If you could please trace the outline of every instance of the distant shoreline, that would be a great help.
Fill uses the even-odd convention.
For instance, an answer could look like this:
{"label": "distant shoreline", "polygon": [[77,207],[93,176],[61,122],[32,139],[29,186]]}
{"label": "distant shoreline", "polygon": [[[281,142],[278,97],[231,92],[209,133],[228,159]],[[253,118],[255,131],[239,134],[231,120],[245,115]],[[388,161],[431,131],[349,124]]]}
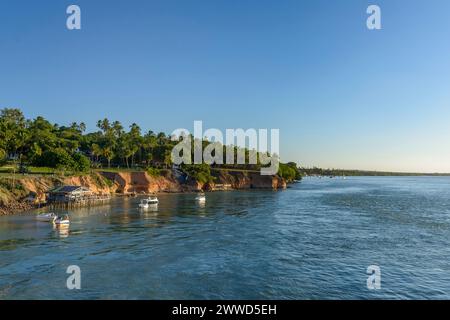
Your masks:
{"label": "distant shoreline", "polygon": [[306,176],[316,175],[323,176],[450,176],[450,173],[429,173],[407,172],[396,172],[384,171],[362,170],[338,169],[326,169],[314,167],[315,168],[300,168],[300,172]]}

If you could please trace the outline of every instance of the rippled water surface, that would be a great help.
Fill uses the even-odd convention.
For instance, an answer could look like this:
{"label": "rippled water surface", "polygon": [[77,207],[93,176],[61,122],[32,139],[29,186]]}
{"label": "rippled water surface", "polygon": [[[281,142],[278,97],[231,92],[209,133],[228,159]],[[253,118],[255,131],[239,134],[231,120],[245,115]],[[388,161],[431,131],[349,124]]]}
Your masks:
{"label": "rippled water surface", "polygon": [[[351,299],[450,298],[450,178],[432,177],[361,177],[342,179],[307,179],[283,192],[260,191],[220,192],[208,194],[205,206],[196,203],[192,194],[161,194],[157,211],[140,212],[137,208],[139,199],[115,199],[107,206],[69,211],[72,222],[68,230],[54,230],[51,224],[36,221],[33,213],[0,218],[0,299],[297,299]],[[81,269],[81,290],[67,290],[66,284],[68,265],[78,265]],[[368,290],[366,269],[370,264],[381,267],[381,290]]]}

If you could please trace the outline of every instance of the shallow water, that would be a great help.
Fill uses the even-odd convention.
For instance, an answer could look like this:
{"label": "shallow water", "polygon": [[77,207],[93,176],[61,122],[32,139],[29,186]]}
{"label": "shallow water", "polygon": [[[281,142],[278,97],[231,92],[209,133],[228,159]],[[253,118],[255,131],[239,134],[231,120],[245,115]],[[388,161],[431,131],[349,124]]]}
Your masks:
{"label": "shallow water", "polygon": [[[209,193],[204,207],[197,203],[193,194],[161,194],[157,211],[142,212],[137,209],[138,199],[116,198],[106,206],[73,210],[69,212],[72,221],[69,230],[54,229],[51,224],[36,221],[33,213],[0,218],[0,299],[290,299],[363,299],[450,298],[450,177],[359,177],[343,179],[306,179],[285,191],[241,191]],[[68,265],[78,265],[81,269],[81,290],[68,290],[66,285]],[[378,265],[381,269],[381,290],[369,290],[366,285],[368,265]]]}

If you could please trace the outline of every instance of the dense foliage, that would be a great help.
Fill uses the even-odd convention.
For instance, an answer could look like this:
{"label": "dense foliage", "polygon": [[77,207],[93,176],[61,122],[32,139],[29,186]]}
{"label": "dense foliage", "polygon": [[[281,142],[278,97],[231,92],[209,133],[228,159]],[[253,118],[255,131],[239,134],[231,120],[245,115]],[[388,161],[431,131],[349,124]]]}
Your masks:
{"label": "dense foliage", "polygon": [[[0,162],[6,158],[13,159],[17,163],[40,167],[45,167],[78,172],[87,172],[91,167],[96,168],[106,167],[111,168],[143,168],[151,175],[155,176],[160,174],[162,168],[167,168],[171,166],[171,151],[178,141],[172,141],[171,137],[162,132],[158,133],[151,131],[143,133],[140,127],[134,123],[127,129],[118,121],[112,121],[104,119],[97,122],[97,131],[85,134],[86,128],[84,123],[73,123],[68,126],[54,125],[41,116],[31,120],[26,118],[19,109],[6,109],[0,110]],[[190,176],[204,183],[212,181],[211,166],[207,164],[183,165],[180,169]],[[257,164],[248,164],[251,155],[251,151],[234,146],[235,163],[237,163],[238,150],[244,152],[246,164],[215,164],[211,165],[216,168],[258,170],[262,167],[258,159]],[[291,163],[280,166],[279,174],[287,180],[295,180],[301,177],[295,163]],[[203,149],[212,143],[205,139],[201,141]],[[191,135],[191,159],[194,152],[194,140]],[[225,163],[225,158],[227,146],[219,145],[223,152]]]}
{"label": "dense foliage", "polygon": [[183,163],[182,167],[183,171],[190,177],[201,183],[208,183],[213,182],[214,179],[211,174],[210,167],[209,165],[205,164],[200,164],[184,165]]}
{"label": "dense foliage", "polygon": [[82,123],[73,123],[69,126],[61,126],[51,123],[42,117],[31,120],[26,119],[19,109],[1,109],[0,114],[0,162],[8,156],[18,162],[41,167],[48,167],[83,172],[89,170],[90,166],[97,167],[106,166],[133,167],[137,165],[148,167],[152,163],[158,166],[167,166],[171,164],[170,152],[174,144],[164,133],[155,134],[151,130],[143,136],[138,125],[132,124],[127,132],[119,121],[111,122],[107,119],[97,122],[98,132],[83,134],[87,127]]}
{"label": "dense foliage", "polygon": [[286,180],[286,181],[291,182],[295,180],[301,180],[302,176],[302,174],[297,167],[298,166],[294,163],[290,162],[286,164],[281,163],[279,168],[278,175]]}

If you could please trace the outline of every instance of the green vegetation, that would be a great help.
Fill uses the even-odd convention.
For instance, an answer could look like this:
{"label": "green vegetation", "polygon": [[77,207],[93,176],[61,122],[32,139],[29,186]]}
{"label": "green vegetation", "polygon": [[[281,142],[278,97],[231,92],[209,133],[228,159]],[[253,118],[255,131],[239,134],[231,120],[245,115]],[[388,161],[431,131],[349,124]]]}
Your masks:
{"label": "green vegetation", "polygon": [[6,164],[7,160],[7,154],[5,149],[0,149],[0,166],[2,166]]}
{"label": "green vegetation", "polygon": [[[97,132],[85,133],[86,127],[84,123],[73,123],[68,126],[53,124],[40,116],[34,119],[27,119],[19,109],[5,109],[0,110],[0,172],[11,174],[18,173],[70,175],[71,174],[85,174],[97,170],[110,171],[139,170],[146,171],[152,176],[160,176],[164,171],[172,166],[171,153],[174,146],[179,142],[162,132],[158,133],[151,131],[142,134],[140,127],[134,123],[126,130],[119,121],[112,121],[105,119],[97,121]],[[210,170],[238,170],[259,171],[261,167],[259,160],[263,154],[256,154],[257,163],[252,165],[248,164],[217,164],[210,165],[202,164],[182,165],[180,169],[189,176],[205,183],[214,181]],[[282,177],[289,181],[302,178],[295,163],[281,165],[279,173]],[[238,152],[243,151],[245,155],[245,162],[248,163],[253,151],[233,146],[235,161],[237,163]],[[204,139],[201,143],[204,149],[212,143]],[[223,145],[219,145],[223,150],[224,157],[228,147]],[[191,137],[193,147],[196,141]],[[192,157],[195,149],[191,147]]]}
{"label": "green vegetation", "polygon": [[158,168],[171,166],[170,153],[175,143],[163,133],[156,134],[151,131],[143,135],[138,125],[132,124],[127,132],[118,121],[110,122],[107,118],[97,122],[98,132],[84,134],[86,127],[83,123],[73,123],[69,126],[61,126],[51,123],[42,117],[38,117],[32,120],[26,119],[19,109],[0,109],[0,165],[4,165],[8,162],[13,169],[18,168],[20,163],[29,166],[51,168],[59,172],[87,172],[92,168],[113,167],[124,168],[148,167],[152,165]]}
{"label": "green vegetation", "polygon": [[152,167],[148,167],[150,168],[146,168],[148,169],[146,170],[149,175],[153,177],[156,177],[161,175],[161,169],[154,168]]}
{"label": "green vegetation", "polygon": [[[27,166],[26,169],[27,173],[37,175],[50,175],[55,174],[57,170],[54,168],[45,167],[41,167]],[[16,174],[20,174],[20,167],[14,164],[10,164],[12,165],[8,165],[0,167],[0,175],[10,176],[11,175],[15,173]]]}
{"label": "green vegetation", "polygon": [[214,181],[214,178],[211,174],[211,169],[209,165],[205,164],[201,164],[185,165],[183,164],[181,167],[184,172],[190,177],[201,183],[210,183]]}
{"label": "green vegetation", "polygon": [[295,180],[301,180],[302,178],[302,174],[298,168],[296,163],[290,162],[286,164],[281,163],[279,168],[278,175],[283,178],[288,182],[291,182]]}
{"label": "green vegetation", "polygon": [[96,173],[91,173],[90,176],[97,186],[103,187],[107,187],[109,188],[113,186],[114,184],[115,183],[111,180],[101,175]]}
{"label": "green vegetation", "polygon": [[0,177],[0,206],[8,204],[11,200],[11,198],[20,198],[25,197],[27,193],[23,186],[21,184],[17,183],[15,179]]}

